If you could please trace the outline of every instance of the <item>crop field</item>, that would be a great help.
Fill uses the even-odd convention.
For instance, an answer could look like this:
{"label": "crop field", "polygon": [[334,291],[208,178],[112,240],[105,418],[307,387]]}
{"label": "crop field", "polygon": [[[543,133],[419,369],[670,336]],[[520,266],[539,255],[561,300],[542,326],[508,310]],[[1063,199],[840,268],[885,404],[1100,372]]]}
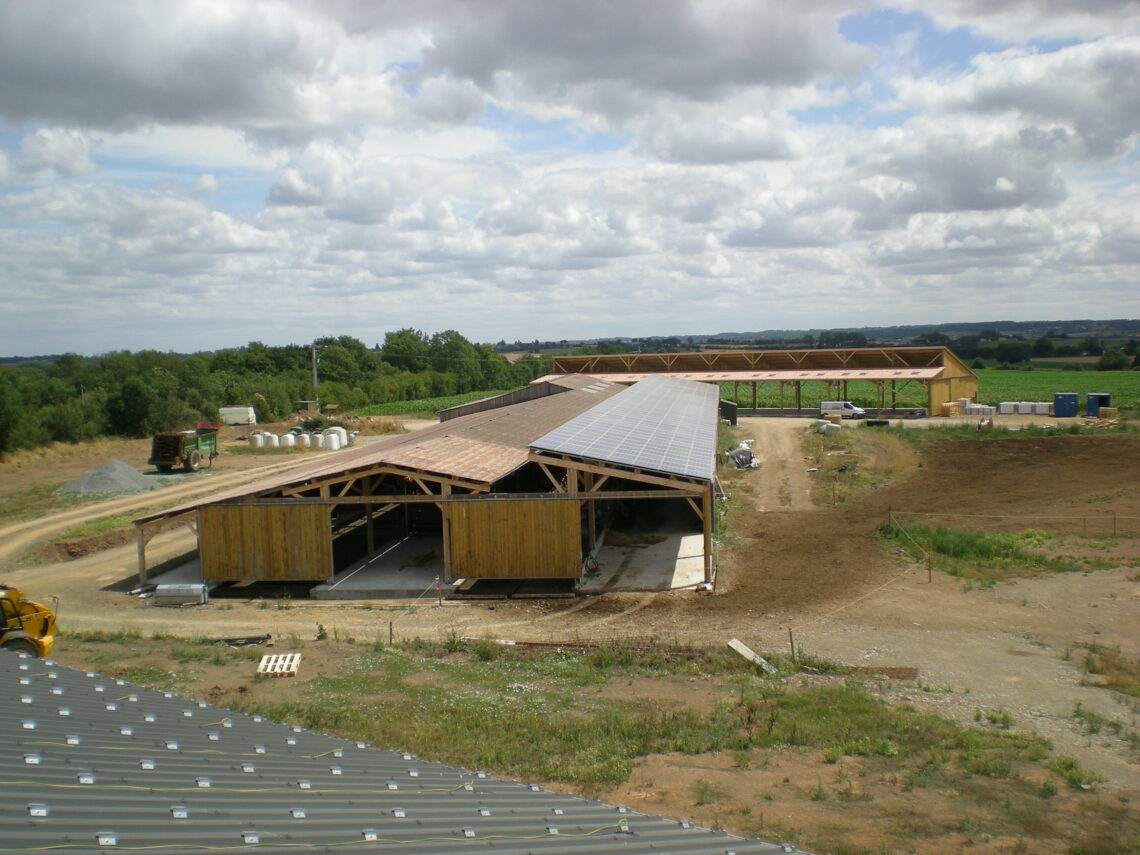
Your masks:
{"label": "crop field", "polygon": [[384,416],[411,415],[427,418],[434,417],[439,411],[486,398],[503,394],[503,391],[478,391],[458,395],[405,401],[391,402],[369,406],[357,411],[360,416]]}
{"label": "crop field", "polygon": [[1054,392],[1075,392],[1081,394],[1082,408],[1085,393],[1102,392],[1112,395],[1112,405],[1135,415],[1140,411],[1140,371],[1063,371],[1036,369],[1032,371],[981,369],[976,371],[979,377],[979,398],[981,403],[996,404],[1002,401],[1051,401]]}

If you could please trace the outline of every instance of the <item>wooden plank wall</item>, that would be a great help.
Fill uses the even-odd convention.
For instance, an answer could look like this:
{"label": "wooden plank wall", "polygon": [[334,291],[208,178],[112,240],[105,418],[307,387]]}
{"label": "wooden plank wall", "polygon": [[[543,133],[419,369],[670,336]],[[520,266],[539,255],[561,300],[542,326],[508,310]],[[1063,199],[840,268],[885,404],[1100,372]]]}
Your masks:
{"label": "wooden plank wall", "polygon": [[240,581],[253,580],[276,581],[326,581],[332,578],[332,538],[328,506],[316,505],[287,506],[216,505],[199,508],[199,548],[203,578],[207,581]]}
{"label": "wooden plank wall", "polygon": [[450,575],[454,578],[578,578],[581,571],[580,503],[575,501],[538,501],[529,501],[452,503],[444,506],[445,524],[450,530]]}

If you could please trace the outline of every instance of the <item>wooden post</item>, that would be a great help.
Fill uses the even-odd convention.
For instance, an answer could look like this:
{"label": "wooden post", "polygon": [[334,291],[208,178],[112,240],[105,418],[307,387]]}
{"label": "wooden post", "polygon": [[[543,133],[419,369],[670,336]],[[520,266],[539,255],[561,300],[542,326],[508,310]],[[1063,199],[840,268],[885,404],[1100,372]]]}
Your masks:
{"label": "wooden post", "polygon": [[704,579],[706,583],[712,583],[713,579],[712,568],[712,543],[714,508],[713,501],[713,488],[711,484],[702,499],[704,562]]}
{"label": "wooden post", "polygon": [[140,526],[136,528],[136,545],[138,572],[139,584],[145,584],[147,580],[146,551],[146,546],[147,538],[145,532],[145,528]]}
{"label": "wooden post", "polygon": [[374,531],[374,526],[373,505],[367,503],[365,510],[367,518],[367,522],[365,527],[366,539],[366,551],[370,554],[375,550]]}
{"label": "wooden post", "polygon": [[[588,521],[588,535],[589,551],[592,552],[596,545],[596,522],[595,515],[596,505],[592,502],[586,502]],[[584,478],[586,491],[591,493],[593,486],[595,477],[593,473],[585,473]]]}
{"label": "wooden post", "polygon": [[[444,576],[450,580],[454,578],[451,569],[451,533],[449,503],[438,503],[441,514],[441,530],[443,550]],[[441,485],[441,496],[451,496],[451,484],[446,482]]]}
{"label": "wooden post", "polygon": [[788,631],[792,662],[798,664],[797,654],[794,639],[793,630],[789,626]]}

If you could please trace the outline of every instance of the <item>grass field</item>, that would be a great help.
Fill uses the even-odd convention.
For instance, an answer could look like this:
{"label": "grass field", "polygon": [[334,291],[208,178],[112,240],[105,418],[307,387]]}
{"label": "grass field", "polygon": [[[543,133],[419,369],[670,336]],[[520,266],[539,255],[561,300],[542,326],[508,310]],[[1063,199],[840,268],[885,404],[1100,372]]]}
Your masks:
{"label": "grass field", "polygon": [[358,411],[359,416],[386,416],[411,415],[427,418],[434,417],[439,411],[504,393],[501,390],[471,392],[460,395],[405,401],[392,402],[368,406]]}

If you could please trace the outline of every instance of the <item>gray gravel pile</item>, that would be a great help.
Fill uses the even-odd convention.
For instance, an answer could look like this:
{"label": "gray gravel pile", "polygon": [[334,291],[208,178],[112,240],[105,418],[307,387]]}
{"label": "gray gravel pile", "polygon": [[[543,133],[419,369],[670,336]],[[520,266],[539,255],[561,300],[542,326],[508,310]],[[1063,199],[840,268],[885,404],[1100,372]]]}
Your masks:
{"label": "gray gravel pile", "polygon": [[60,487],[55,494],[62,496],[77,496],[110,495],[142,492],[154,489],[160,485],[156,480],[148,478],[135,469],[118,460],[112,459],[101,466]]}

